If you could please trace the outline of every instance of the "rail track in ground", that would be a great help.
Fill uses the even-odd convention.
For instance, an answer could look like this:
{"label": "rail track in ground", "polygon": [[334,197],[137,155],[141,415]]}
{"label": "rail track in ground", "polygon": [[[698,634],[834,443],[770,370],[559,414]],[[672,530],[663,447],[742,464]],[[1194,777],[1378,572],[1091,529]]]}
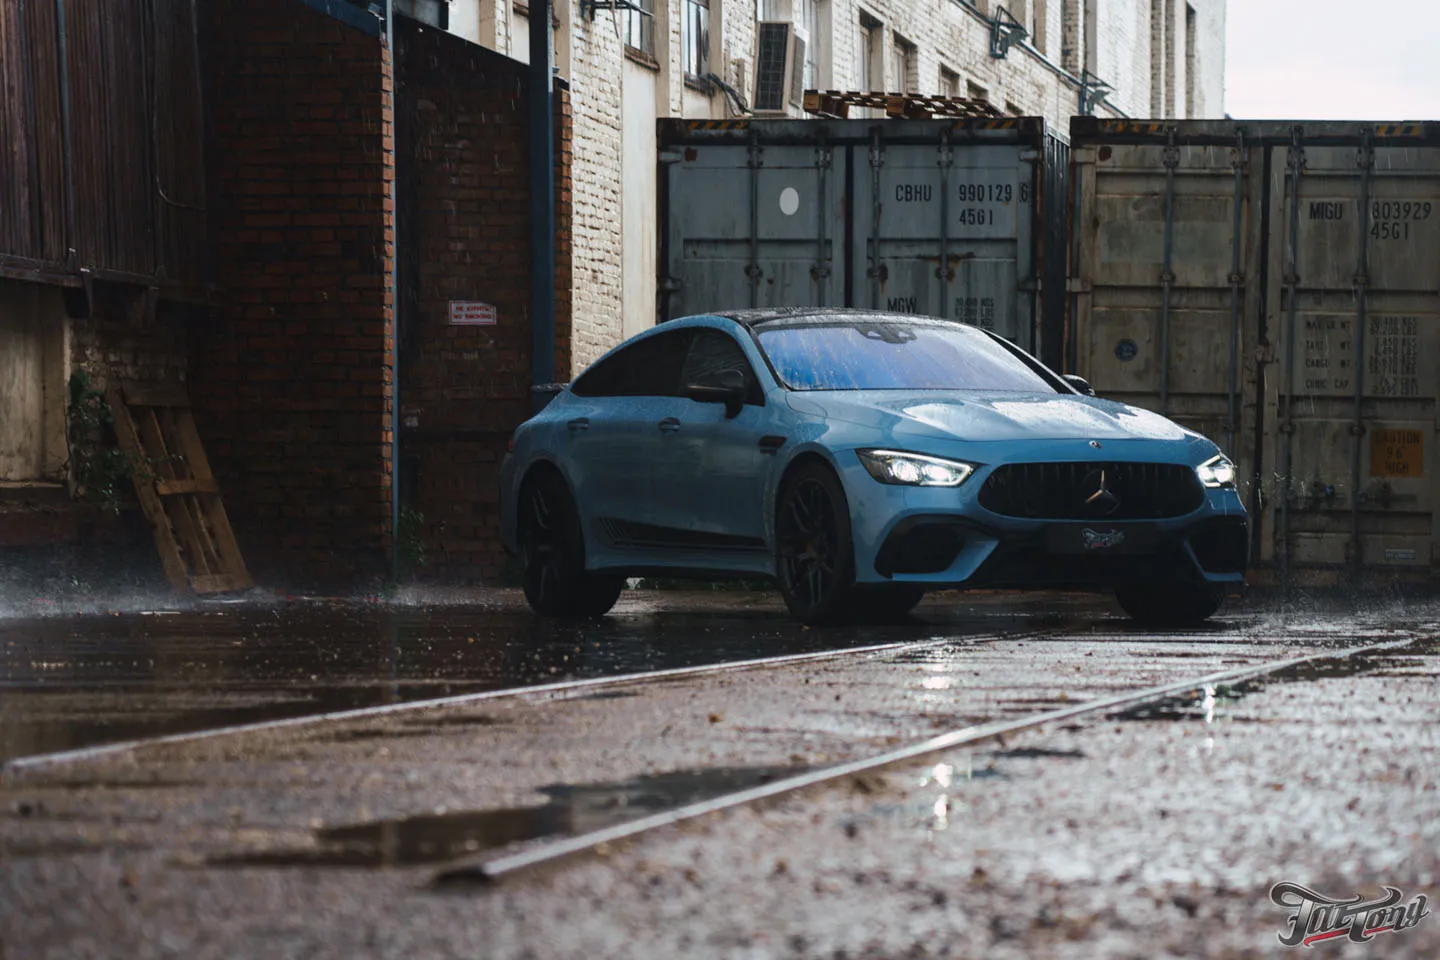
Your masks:
{"label": "rail track in ground", "polygon": [[1217,672],[1014,719],[967,725],[890,751],[739,790],[636,820],[539,845],[514,854],[489,858],[443,870],[435,877],[440,883],[465,880],[500,881],[523,872],[692,820],[803,790],[834,784],[851,777],[923,759],[941,753],[1086,717],[1105,716],[1155,705],[1192,695],[1213,698],[1217,687],[1235,685],[1314,665],[1400,650],[1417,642],[1405,639],[1289,658],[1275,662]]}

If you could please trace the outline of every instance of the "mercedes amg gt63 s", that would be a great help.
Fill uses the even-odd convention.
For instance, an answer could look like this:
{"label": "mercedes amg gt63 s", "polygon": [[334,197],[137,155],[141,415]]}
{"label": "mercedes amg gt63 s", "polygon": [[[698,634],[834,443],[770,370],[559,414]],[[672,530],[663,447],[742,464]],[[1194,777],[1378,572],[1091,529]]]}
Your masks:
{"label": "mercedes amg gt63 s", "polygon": [[525,594],[538,614],[562,617],[600,616],[612,607],[628,575],[774,578],[792,615],[808,623],[903,615],[930,589],[975,587],[1111,587],[1125,611],[1142,622],[1177,625],[1205,620],[1243,582],[1248,536],[1233,465],[1210,440],[1149,411],[1093,397],[1082,380],[1059,376],[1007,341],[975,327],[917,316],[812,308],[703,315],[672,321],[636,336],[601,358],[516,431],[501,473],[502,532],[506,547],[523,558]]}

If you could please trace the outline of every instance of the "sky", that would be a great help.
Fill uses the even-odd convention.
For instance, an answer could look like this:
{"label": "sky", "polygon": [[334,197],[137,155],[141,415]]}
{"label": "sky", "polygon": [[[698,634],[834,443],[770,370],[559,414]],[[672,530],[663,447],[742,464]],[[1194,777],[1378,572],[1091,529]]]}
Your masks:
{"label": "sky", "polygon": [[1235,118],[1440,120],[1440,0],[1227,0],[1226,112]]}

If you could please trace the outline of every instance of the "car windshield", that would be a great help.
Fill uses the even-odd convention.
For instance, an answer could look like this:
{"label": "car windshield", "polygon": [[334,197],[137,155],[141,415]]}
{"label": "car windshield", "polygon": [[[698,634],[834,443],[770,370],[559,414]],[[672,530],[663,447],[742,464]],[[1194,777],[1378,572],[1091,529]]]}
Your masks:
{"label": "car windshield", "polygon": [[956,324],[930,323],[869,323],[858,321],[780,326],[758,330],[760,344],[781,380],[793,390],[978,390],[1008,392],[1057,392],[1058,388],[985,333]]}

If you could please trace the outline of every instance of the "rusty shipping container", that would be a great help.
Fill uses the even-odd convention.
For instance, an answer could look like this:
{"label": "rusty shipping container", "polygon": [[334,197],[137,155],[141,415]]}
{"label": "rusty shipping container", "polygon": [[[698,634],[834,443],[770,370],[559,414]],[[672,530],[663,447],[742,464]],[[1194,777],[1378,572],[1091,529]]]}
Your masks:
{"label": "rusty shipping container", "polygon": [[[865,120],[660,121],[659,316],[662,320],[715,309],[760,306],[849,306],[946,317],[991,329],[1058,365],[1060,357],[1064,275],[1064,223],[1068,148],[1037,118]],[[1043,316],[1058,321],[1047,329]]]}
{"label": "rusty shipping container", "polygon": [[1244,494],[1252,511],[1252,560],[1285,581],[1323,583],[1351,579],[1428,579],[1440,572],[1436,490],[1440,356],[1440,125],[1358,122],[1124,121],[1076,118],[1071,127],[1073,200],[1067,362],[1102,394],[1166,414],[1216,440],[1238,461]]}

